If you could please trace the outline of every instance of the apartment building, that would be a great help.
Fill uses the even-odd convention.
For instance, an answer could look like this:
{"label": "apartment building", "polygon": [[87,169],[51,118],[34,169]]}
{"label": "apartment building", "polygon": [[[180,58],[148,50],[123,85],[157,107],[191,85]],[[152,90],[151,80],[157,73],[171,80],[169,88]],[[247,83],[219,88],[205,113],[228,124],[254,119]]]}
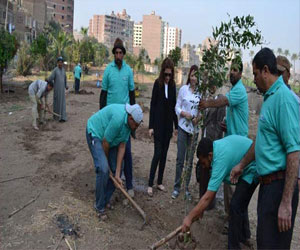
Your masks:
{"label": "apartment building", "polygon": [[63,29],[65,31],[69,33],[73,32],[74,12],[74,0],[46,0],[48,16],[48,20],[53,20],[59,23]]}
{"label": "apartment building", "polygon": [[0,28],[5,28],[5,23],[7,27],[7,30],[12,28],[11,27],[14,25],[13,5],[13,3],[7,0],[0,0]]}
{"label": "apartment building", "polygon": [[164,29],[164,41],[163,50],[163,54],[165,57],[168,56],[169,52],[177,47],[181,47],[181,37],[182,33],[181,29],[174,27],[170,27],[168,23],[166,23]]}
{"label": "apartment building", "polygon": [[101,43],[105,44],[108,48],[112,48],[114,44],[116,38],[119,38],[123,40],[124,45],[128,51],[128,52],[132,53],[133,49],[133,37],[134,23],[131,18],[127,13],[125,9],[121,12],[116,14],[112,11],[111,15],[94,15],[92,19],[90,19],[89,24],[89,36],[94,37]]}
{"label": "apartment building", "polygon": [[151,61],[152,63],[156,58],[160,58],[163,53],[164,39],[164,27],[165,23],[163,22],[161,17],[156,15],[154,11],[149,15],[143,15],[143,22],[142,27],[143,31],[142,36],[142,47],[145,48],[148,54]]}
{"label": "apartment building", "polygon": [[141,47],[142,45],[142,38],[143,30],[143,26],[142,22],[138,22],[140,23],[135,23],[134,26],[134,34],[133,43],[133,47]]}

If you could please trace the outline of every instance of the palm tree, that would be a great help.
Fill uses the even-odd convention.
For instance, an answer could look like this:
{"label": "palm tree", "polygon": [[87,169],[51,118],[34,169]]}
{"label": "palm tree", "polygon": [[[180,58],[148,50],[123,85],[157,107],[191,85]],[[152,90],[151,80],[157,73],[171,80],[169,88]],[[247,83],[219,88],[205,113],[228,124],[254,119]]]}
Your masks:
{"label": "palm tree", "polygon": [[298,55],[295,53],[293,53],[291,57],[292,62],[293,60],[294,72],[294,77],[296,73],[295,69],[295,65],[297,58],[298,60]]}
{"label": "palm tree", "polygon": [[278,55],[281,55],[283,51],[282,52],[282,48],[278,48],[277,51]]}
{"label": "palm tree", "polygon": [[284,54],[287,58],[290,54],[290,53],[288,49],[287,49],[285,51],[284,49]]}
{"label": "palm tree", "polygon": [[65,51],[68,46],[72,44],[72,37],[65,32],[64,31],[60,31],[55,38],[55,36],[52,36],[52,43],[51,47],[54,55],[56,57],[62,56],[64,57],[65,55]]}
{"label": "palm tree", "polygon": [[88,30],[89,28],[88,27],[84,28],[86,27],[81,27],[80,33],[85,37],[89,36],[88,35]]}

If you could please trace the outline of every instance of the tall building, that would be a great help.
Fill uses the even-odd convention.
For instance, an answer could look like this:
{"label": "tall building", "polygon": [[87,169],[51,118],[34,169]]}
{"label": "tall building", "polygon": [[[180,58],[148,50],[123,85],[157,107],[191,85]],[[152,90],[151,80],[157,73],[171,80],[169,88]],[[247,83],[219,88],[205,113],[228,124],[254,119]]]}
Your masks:
{"label": "tall building", "polygon": [[174,27],[170,27],[168,23],[166,23],[164,29],[164,36],[163,55],[166,56],[167,56],[171,50],[175,49],[177,47],[181,48],[181,37],[182,33],[181,29]]}
{"label": "tall building", "polygon": [[5,28],[5,22],[8,30],[10,26],[11,27],[13,26],[15,21],[14,19],[13,10],[13,6],[12,2],[11,2],[7,0],[0,0],[0,28]]}
{"label": "tall building", "polygon": [[142,22],[138,22],[140,23],[135,23],[134,26],[134,34],[133,43],[133,47],[141,47],[142,45],[142,40],[143,26]]}
{"label": "tall building", "polygon": [[48,20],[53,20],[59,23],[63,29],[65,31],[69,33],[73,33],[74,10],[74,0],[46,0],[48,16]]}
{"label": "tall building", "polygon": [[108,48],[112,48],[116,39],[119,38],[123,40],[124,45],[131,54],[133,50],[133,35],[134,23],[131,19],[131,17],[127,14],[125,8],[121,13],[116,14],[112,11],[111,15],[94,15],[92,19],[90,19],[89,24],[89,36],[95,37],[99,42],[105,44]]}
{"label": "tall building", "polygon": [[188,43],[189,44],[184,44],[181,50],[183,66],[188,67],[192,66],[193,65],[199,65],[200,63],[199,57],[196,53],[196,47],[195,45],[191,45]]}
{"label": "tall building", "polygon": [[160,58],[163,53],[164,35],[164,22],[163,22],[161,17],[156,15],[154,11],[149,15],[143,15],[143,25],[142,30],[143,28],[142,39],[142,47],[145,48],[148,54],[151,61],[153,63],[156,58]]}

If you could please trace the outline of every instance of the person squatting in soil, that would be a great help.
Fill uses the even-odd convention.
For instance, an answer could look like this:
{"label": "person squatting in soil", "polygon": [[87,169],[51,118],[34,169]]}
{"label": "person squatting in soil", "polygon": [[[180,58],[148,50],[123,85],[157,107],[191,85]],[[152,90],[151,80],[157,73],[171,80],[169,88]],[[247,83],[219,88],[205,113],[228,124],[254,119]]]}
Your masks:
{"label": "person squatting in soil", "polygon": [[[126,53],[126,50],[121,39],[117,38],[115,41],[114,46],[112,50],[114,57],[114,61],[109,64],[106,68],[104,72],[102,83],[102,88],[100,96],[99,104],[101,109],[106,106],[113,104],[127,104],[127,103],[131,105],[135,104],[135,88],[134,83],[133,72],[129,65],[123,60]],[[133,185],[132,168],[131,138],[129,137],[128,142],[127,140],[124,161],[124,174],[126,181],[126,187],[128,194],[132,197],[134,197]],[[134,132],[131,136],[135,137]]]}
{"label": "person squatting in soil", "polygon": [[[202,138],[197,147],[197,156],[201,165],[205,168],[211,169],[211,176],[208,185],[207,190],[198,203],[183,220],[182,228],[182,232],[186,232],[189,231],[191,224],[196,220],[203,217],[204,212],[214,199],[219,188],[224,181],[230,183],[230,173],[233,167],[241,160],[253,143],[252,141],[246,137],[237,135],[231,135],[213,142],[207,138]],[[258,184],[257,174],[255,161],[252,161],[247,167],[237,184],[236,188],[230,203],[229,221],[228,240],[228,249],[240,249],[240,242],[245,243],[245,245],[250,238],[251,233],[250,231],[248,213],[248,206],[252,196]]]}
{"label": "person squatting in soil", "polygon": [[264,94],[264,99],[259,118],[256,139],[248,152],[232,171],[231,176],[232,182],[236,182],[238,178],[246,169],[249,162],[256,160],[260,184],[257,207],[257,249],[290,249],[298,203],[298,185],[296,185],[299,166],[300,136],[299,113],[299,104],[284,82],[282,77],[278,75],[277,63],[276,58],[271,49],[267,48],[262,48],[255,56],[252,63],[254,78],[254,82],[259,90]]}
{"label": "person squatting in soil", "polygon": [[176,88],[174,78],[174,62],[169,58],[165,58],[162,63],[159,78],[155,80],[153,88],[150,107],[149,128],[149,135],[150,137],[154,136],[154,155],[152,159],[147,190],[149,196],[153,196],[153,184],[158,164],[159,166],[157,184],[158,190],[162,191],[166,191],[166,190],[162,183],[163,181],[163,176],[166,163],[166,159],[170,141],[173,133],[173,123],[175,127],[175,134],[177,134],[178,124],[177,116],[175,112],[176,98]]}
{"label": "person squatting in soil", "polygon": [[[48,104],[48,94],[53,88],[53,83],[47,80],[45,81],[39,80],[35,80],[37,81],[32,82],[29,87],[28,90],[29,95],[32,105],[32,119],[33,117],[32,125],[35,130],[39,130],[38,126],[37,125],[37,118],[39,118],[39,122],[43,124],[45,123],[44,117],[46,112],[46,109],[50,110]],[[43,103],[43,96],[44,98],[45,103]]]}
{"label": "person squatting in soil", "polygon": [[[192,199],[191,193],[189,191],[188,187],[190,182],[193,164],[193,158],[196,146],[197,138],[198,140],[199,127],[197,126],[200,119],[198,115],[198,107],[200,99],[201,99],[200,94],[197,90],[197,85],[200,83],[196,75],[198,68],[196,65],[193,65],[189,71],[188,77],[186,85],[182,86],[179,91],[175,108],[176,113],[178,117],[177,153],[176,164],[176,171],[174,185],[174,190],[171,197],[175,200],[179,195],[183,178],[184,178],[185,192],[185,198],[191,201]],[[185,167],[187,171],[183,171],[186,159],[187,164]],[[185,172],[185,176],[181,175]]]}
{"label": "person squatting in soil", "polygon": [[107,219],[105,208],[110,208],[110,200],[115,188],[113,182],[109,177],[110,170],[114,174],[117,181],[122,185],[122,181],[120,177],[121,171],[121,167],[125,152],[126,142],[128,141],[131,131],[135,131],[142,121],[143,115],[141,107],[137,104],[133,105],[125,104],[111,104],[98,111],[88,119],[86,129],[86,138],[94,163],[96,175],[96,190],[95,195],[96,197],[95,208],[99,215],[100,219]]}
{"label": "person squatting in soil", "polygon": [[[249,117],[248,106],[248,96],[245,88],[243,84],[242,79],[243,66],[242,61],[237,59],[233,59],[231,64],[230,73],[230,80],[232,87],[230,91],[226,93],[226,96],[221,98],[215,99],[201,100],[199,106],[200,110],[207,108],[215,108],[226,107],[226,122],[222,125],[226,131],[225,132],[225,136],[232,135],[239,135],[247,137],[248,135],[248,121]],[[224,206],[227,217],[229,214],[229,207],[232,196],[234,191],[232,187],[228,184],[224,182]]]}

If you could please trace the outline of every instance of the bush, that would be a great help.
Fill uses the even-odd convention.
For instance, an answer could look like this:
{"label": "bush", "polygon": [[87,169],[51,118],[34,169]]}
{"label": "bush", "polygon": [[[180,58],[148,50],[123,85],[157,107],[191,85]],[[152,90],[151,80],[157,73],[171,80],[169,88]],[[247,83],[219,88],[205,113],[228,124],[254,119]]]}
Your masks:
{"label": "bush", "polygon": [[18,51],[17,56],[17,72],[19,75],[26,76],[31,74],[31,71],[34,65],[34,60],[30,52],[31,52],[30,46],[26,42],[22,42],[21,46]]}

